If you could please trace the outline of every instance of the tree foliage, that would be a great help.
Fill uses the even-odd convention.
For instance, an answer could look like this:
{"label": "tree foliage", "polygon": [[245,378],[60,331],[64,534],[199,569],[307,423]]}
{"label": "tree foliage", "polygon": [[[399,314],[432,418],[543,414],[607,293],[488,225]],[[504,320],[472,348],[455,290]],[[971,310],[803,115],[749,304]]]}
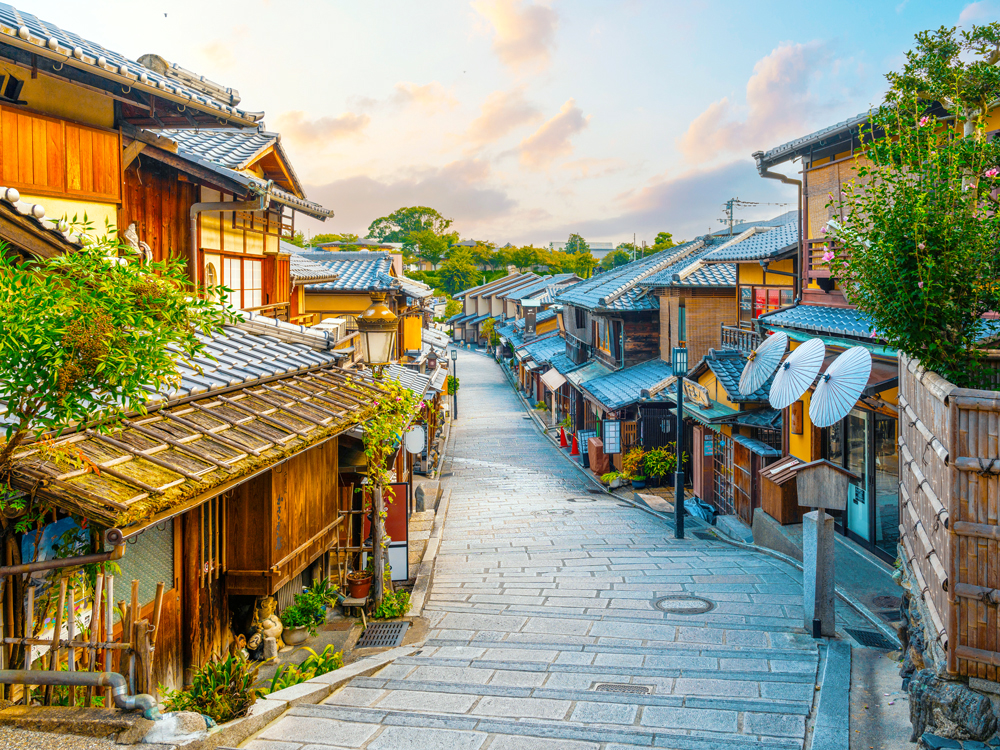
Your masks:
{"label": "tree foliage", "polygon": [[574,272],[583,279],[589,279],[593,271],[599,263],[589,250],[587,252],[579,253],[575,256]]}
{"label": "tree foliage", "polygon": [[610,270],[629,263],[631,259],[628,253],[621,249],[617,249],[601,258],[600,266],[606,270]]}
{"label": "tree foliage", "polygon": [[901,71],[887,74],[890,87],[883,106],[873,113],[864,133],[857,180],[846,184],[841,195],[830,195],[830,210],[841,215],[828,226],[840,246],[828,246],[823,256],[847,297],[871,318],[879,337],[960,386],[983,386],[985,373],[975,343],[988,326],[982,314],[1000,309],[1000,216],[996,212],[1000,170],[1000,144],[987,138],[989,105],[1000,96],[1000,22],[964,31],[946,28],[920,33]]}
{"label": "tree foliage", "polygon": [[442,264],[439,275],[446,290],[450,295],[474,285],[478,274],[478,270],[475,265],[469,252],[465,250],[455,253]]}
{"label": "tree foliage", "polygon": [[436,233],[431,229],[423,229],[410,233],[407,243],[413,246],[417,256],[421,259],[431,264],[435,270],[447,253],[448,241],[447,236],[443,236]]}
{"label": "tree foliage", "polygon": [[651,248],[653,252],[657,252],[674,247],[677,243],[674,242],[672,233],[662,231],[657,233]]}
{"label": "tree foliage", "polygon": [[447,301],[445,309],[445,319],[449,318],[462,312],[463,308],[462,303],[457,300],[451,299]]}
{"label": "tree foliage", "polygon": [[[102,424],[127,412],[145,412],[149,391],[159,392],[179,382],[177,359],[192,360],[206,351],[199,336],[211,334],[234,319],[234,312],[210,301],[227,291],[220,288],[208,289],[205,298],[190,296],[184,262],[172,261],[141,264],[127,246],[108,235],[71,254],[47,259],[21,260],[0,246],[0,400],[8,409],[6,432],[0,446],[0,481],[9,471],[13,452],[29,435],[61,431],[74,424]],[[7,500],[21,503],[0,493],[0,510]]]}
{"label": "tree foliage", "polygon": [[510,261],[519,271],[523,272],[539,264],[540,259],[539,249],[529,245],[511,250],[509,255]]}
{"label": "tree foliage", "polygon": [[403,207],[384,217],[377,218],[369,225],[367,237],[384,242],[396,242],[409,244],[412,233],[429,230],[438,235],[442,235],[452,225],[452,220],[444,218],[439,212],[432,208],[423,206]]}
{"label": "tree foliage", "polygon": [[573,233],[569,235],[566,245],[566,253],[575,254],[590,251],[590,246],[581,235]]}

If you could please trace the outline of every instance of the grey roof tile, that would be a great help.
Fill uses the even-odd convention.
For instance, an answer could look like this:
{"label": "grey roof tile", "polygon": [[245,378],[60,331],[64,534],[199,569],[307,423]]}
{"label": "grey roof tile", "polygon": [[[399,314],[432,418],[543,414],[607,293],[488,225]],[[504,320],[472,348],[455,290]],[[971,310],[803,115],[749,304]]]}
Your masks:
{"label": "grey roof tile", "polygon": [[534,361],[543,364],[550,362],[553,357],[565,353],[565,341],[560,335],[551,335],[544,338],[534,340],[525,344],[523,348]]}
{"label": "grey roof tile", "polygon": [[[706,267],[701,262],[703,258],[726,241],[725,239],[710,238],[697,244],[693,242],[678,247],[687,250],[668,265],[651,274],[639,282],[639,287],[644,289],[673,286],[679,283],[683,274],[693,267],[697,270]],[[704,275],[699,278],[707,280],[714,277]],[[723,285],[731,285],[736,282],[734,277],[734,281]]]}
{"label": "grey roof tile", "polygon": [[734,434],[732,438],[735,442],[745,447],[755,454],[766,457],[778,457],[782,455],[781,450],[770,446],[763,442],[749,437],[738,434]]}
{"label": "grey roof tile", "polygon": [[711,349],[704,359],[704,363],[714,374],[719,384],[725,391],[730,401],[736,402],[753,401],[767,401],[773,377],[768,379],[757,391],[747,396],[742,396],[739,391],[739,381],[748,359],[742,352],[730,349]]}
{"label": "grey roof tile", "polygon": [[339,291],[388,291],[398,288],[390,274],[392,263],[390,254],[374,252],[348,252],[313,251],[300,253],[301,258],[320,264],[339,277],[334,281],[306,286],[306,290],[310,292]]}
{"label": "grey roof tile", "polygon": [[865,314],[853,308],[841,308],[825,306],[801,304],[761,316],[758,320],[764,326],[794,329],[816,334],[825,334],[870,340],[878,338],[872,324]]}
{"label": "grey roof tile", "polygon": [[641,391],[649,388],[674,374],[670,364],[660,359],[654,359],[582,383],[582,388],[610,410],[615,410],[639,401]]}
{"label": "grey roof tile", "polygon": [[725,245],[704,256],[708,263],[724,261],[749,261],[766,260],[786,255],[797,249],[799,232],[798,221],[777,227],[765,229],[742,241]]}

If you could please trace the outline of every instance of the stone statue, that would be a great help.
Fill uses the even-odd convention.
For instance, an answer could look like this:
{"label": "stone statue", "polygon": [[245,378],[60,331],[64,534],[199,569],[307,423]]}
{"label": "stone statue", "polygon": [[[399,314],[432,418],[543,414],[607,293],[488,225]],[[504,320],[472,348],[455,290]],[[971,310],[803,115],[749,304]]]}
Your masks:
{"label": "stone statue", "polygon": [[151,249],[148,244],[141,241],[138,236],[136,229],[136,224],[132,221],[124,233],[123,237],[127,245],[135,251],[140,257],[143,263],[148,263],[152,262],[153,257]]}

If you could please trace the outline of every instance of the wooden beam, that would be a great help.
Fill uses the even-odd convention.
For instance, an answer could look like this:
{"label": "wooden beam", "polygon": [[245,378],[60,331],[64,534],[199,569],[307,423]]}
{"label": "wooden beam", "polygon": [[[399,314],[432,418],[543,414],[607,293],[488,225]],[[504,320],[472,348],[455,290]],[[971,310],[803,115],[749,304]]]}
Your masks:
{"label": "wooden beam", "polygon": [[127,169],[130,164],[132,163],[142,150],[146,148],[146,144],[137,140],[131,143],[123,149],[122,158],[122,170]]}

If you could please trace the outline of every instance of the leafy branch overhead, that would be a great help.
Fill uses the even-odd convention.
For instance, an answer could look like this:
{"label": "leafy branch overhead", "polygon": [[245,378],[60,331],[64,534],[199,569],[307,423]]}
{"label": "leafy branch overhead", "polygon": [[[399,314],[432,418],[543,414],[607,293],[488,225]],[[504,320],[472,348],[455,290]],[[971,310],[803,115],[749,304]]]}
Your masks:
{"label": "leafy branch overhead", "polygon": [[1000,309],[1000,215],[996,214],[1000,171],[1000,144],[986,135],[993,128],[990,107],[1000,96],[1000,69],[997,65],[1000,43],[1000,22],[961,31],[945,28],[919,34],[902,70],[887,75],[890,86],[883,106],[873,112],[862,134],[862,153],[855,180],[845,184],[843,195],[830,195],[831,221],[823,229],[833,240],[822,256],[847,297],[871,318],[877,336],[960,386],[985,386],[987,377],[977,345],[992,329],[984,314]]}

